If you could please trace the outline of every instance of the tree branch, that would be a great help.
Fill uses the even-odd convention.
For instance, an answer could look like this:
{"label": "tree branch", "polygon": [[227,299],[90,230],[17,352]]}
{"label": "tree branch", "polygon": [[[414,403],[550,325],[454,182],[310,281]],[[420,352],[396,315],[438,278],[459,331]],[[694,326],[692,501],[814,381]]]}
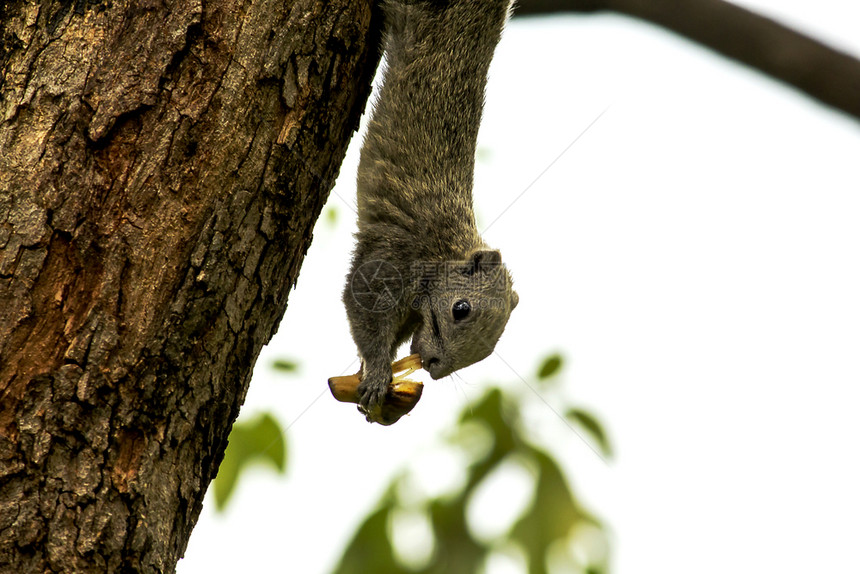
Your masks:
{"label": "tree branch", "polygon": [[613,11],[645,20],[661,26],[792,86],[823,103],[860,119],[860,60],[817,41],[777,22],[735,5],[721,0],[520,0],[516,14],[520,16],[568,12]]}

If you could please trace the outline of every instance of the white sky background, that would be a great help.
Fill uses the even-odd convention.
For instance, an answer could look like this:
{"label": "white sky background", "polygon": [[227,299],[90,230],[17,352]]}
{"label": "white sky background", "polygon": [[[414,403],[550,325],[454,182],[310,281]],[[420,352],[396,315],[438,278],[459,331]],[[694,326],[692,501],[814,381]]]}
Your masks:
{"label": "white sky background", "polygon": [[[569,398],[600,416],[617,450],[607,466],[539,400],[526,407],[534,433],[557,446],[577,492],[612,531],[614,573],[853,572],[860,570],[860,416],[860,123],[657,28],[613,15],[517,20],[510,23],[491,70],[474,199],[481,229],[494,220],[484,239],[503,251],[521,299],[493,358],[460,372],[461,378],[429,383],[414,413],[390,428],[367,424],[352,406],[333,401],[325,379],[358,370],[340,296],[352,246],[354,185],[359,139],[355,137],[329,203],[339,214],[334,229],[321,220],[279,333],[261,355],[242,416],[272,409],[288,427],[288,475],[254,471],[243,476],[226,515],[216,515],[210,497],[177,572],[183,574],[242,571],[328,573],[361,518],[372,508],[394,472],[410,464],[420,469],[428,492],[444,491],[457,481],[459,467],[439,450],[439,435],[469,400],[479,397],[488,382],[511,381],[511,389],[528,394],[518,375],[531,382],[538,359],[560,349],[568,359],[564,379]],[[860,7],[856,2],[759,0],[744,3],[860,56]],[[273,374],[270,361],[284,356],[301,362],[300,377]],[[606,113],[540,177],[549,164],[608,106]],[[519,571],[502,561],[493,574]]]}

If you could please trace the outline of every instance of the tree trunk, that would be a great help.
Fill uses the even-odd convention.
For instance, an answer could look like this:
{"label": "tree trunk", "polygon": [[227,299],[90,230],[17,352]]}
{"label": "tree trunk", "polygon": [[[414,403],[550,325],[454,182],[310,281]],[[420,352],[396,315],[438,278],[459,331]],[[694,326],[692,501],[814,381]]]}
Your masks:
{"label": "tree trunk", "polygon": [[185,0],[13,1],[0,3],[0,353],[0,572],[171,572],[183,552],[210,480],[215,475],[260,349],[275,333],[311,238],[311,233],[363,108],[377,59],[378,18],[370,0],[292,1]]}

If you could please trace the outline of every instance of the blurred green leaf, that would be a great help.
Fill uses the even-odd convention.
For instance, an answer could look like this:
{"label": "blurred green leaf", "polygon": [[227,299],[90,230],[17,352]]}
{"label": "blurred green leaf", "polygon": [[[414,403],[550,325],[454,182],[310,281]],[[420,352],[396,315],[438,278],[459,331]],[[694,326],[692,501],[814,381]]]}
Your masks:
{"label": "blurred green leaf", "polygon": [[540,449],[530,447],[528,451],[537,464],[538,473],[532,505],[514,526],[511,533],[511,538],[520,543],[527,552],[529,564],[529,574],[547,574],[547,557],[550,547],[557,541],[564,541],[576,525],[583,522],[597,523],[592,517],[580,509],[570,489],[561,469],[552,457]]}
{"label": "blurred green leaf", "polygon": [[[490,388],[480,399],[464,408],[458,420],[458,427],[449,435],[449,442],[466,454],[467,475],[461,490],[430,499],[400,500],[392,492],[403,496],[411,490],[398,487],[410,475],[404,474],[395,478],[376,510],[366,518],[348,545],[334,574],[355,574],[367,572],[390,574],[469,574],[480,571],[491,552],[512,542],[525,551],[530,574],[548,574],[547,558],[552,548],[566,547],[579,526],[589,525],[602,532],[603,526],[579,504],[561,467],[546,450],[532,444],[519,423],[520,413],[518,402],[499,388]],[[511,456],[524,460],[535,473],[534,495],[530,505],[512,524],[509,531],[496,540],[482,541],[473,537],[466,515],[467,504],[488,477]],[[426,509],[433,533],[433,553],[428,563],[421,568],[410,569],[398,562],[390,539],[391,515],[396,508]],[[540,371],[548,378],[561,369],[562,359],[558,354],[545,359]],[[605,437],[593,416],[572,415],[581,426],[585,419]],[[606,574],[605,565],[589,565],[595,573]],[[587,566],[571,555],[571,564],[582,570]],[[477,445],[469,441],[469,434],[481,434]],[[571,409],[571,413],[582,413],[577,409]]]}
{"label": "blurred green leaf", "polygon": [[275,418],[270,413],[263,413],[253,420],[234,424],[225,454],[214,482],[214,490],[216,510],[223,510],[234,491],[240,475],[251,463],[263,463],[273,467],[279,475],[286,469],[286,444],[283,430]]}
{"label": "blurred green leaf", "polygon": [[327,209],[325,216],[327,224],[331,227],[334,227],[337,221],[338,216],[338,212],[336,208],[332,206]]}
{"label": "blurred green leaf", "polygon": [[459,496],[451,499],[435,499],[430,506],[430,518],[436,540],[436,551],[427,567],[420,570],[421,574],[448,574],[461,572],[470,573],[478,571],[489,550],[474,539],[467,525],[465,511],[468,490],[464,490]]}
{"label": "blurred green leaf", "polygon": [[334,571],[338,574],[363,574],[367,572],[376,572],[392,574],[406,571],[396,560],[391,542],[388,536],[387,526],[394,503],[391,497],[387,494],[386,498],[375,511],[368,516],[362,524],[345,550],[338,565]]}
{"label": "blurred green leaf", "polygon": [[298,369],[298,363],[294,361],[286,359],[277,359],[272,362],[272,368],[275,370],[285,372],[296,372]]}
{"label": "blurred green leaf", "polygon": [[238,479],[241,463],[241,455],[237,454],[236,449],[228,445],[224,458],[218,470],[218,473],[214,481],[214,491],[216,510],[221,511],[225,508],[226,504],[233,492]]}
{"label": "blurred green leaf", "polygon": [[556,353],[545,358],[538,369],[537,376],[539,380],[546,380],[559,372],[563,363],[563,359],[561,355]]}
{"label": "blurred green leaf", "polygon": [[611,445],[605,432],[600,423],[593,415],[582,409],[576,408],[571,408],[566,413],[566,417],[585,431],[595,442],[605,457],[612,457],[612,450]]}
{"label": "blurred green leaf", "polygon": [[482,480],[515,448],[516,440],[514,432],[516,418],[512,412],[506,412],[502,391],[496,387],[488,391],[477,403],[466,408],[461,415],[459,424],[470,423],[481,424],[488,428],[493,438],[493,445],[484,458],[477,460],[470,466],[469,475],[465,488],[468,493]]}

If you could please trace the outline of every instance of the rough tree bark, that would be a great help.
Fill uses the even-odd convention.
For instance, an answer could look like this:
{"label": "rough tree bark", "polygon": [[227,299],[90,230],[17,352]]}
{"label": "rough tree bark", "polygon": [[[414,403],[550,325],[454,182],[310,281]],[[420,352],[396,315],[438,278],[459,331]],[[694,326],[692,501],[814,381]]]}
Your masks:
{"label": "rough tree bark", "polygon": [[13,0],[0,3],[0,495],[0,572],[171,572],[182,555],[208,485],[215,474],[260,349],[275,332],[310,240],[312,227],[332,185],[348,141],[362,111],[376,64],[378,20],[370,0],[309,0],[279,1],[199,0]]}

